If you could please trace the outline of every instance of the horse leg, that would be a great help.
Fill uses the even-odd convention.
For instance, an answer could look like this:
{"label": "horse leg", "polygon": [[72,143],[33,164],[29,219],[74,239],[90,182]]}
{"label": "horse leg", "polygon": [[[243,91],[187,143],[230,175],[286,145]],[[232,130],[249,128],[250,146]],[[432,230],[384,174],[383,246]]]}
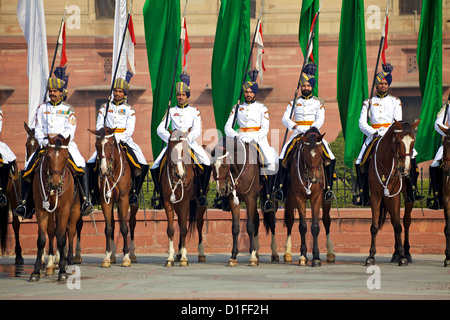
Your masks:
{"label": "horse leg", "polygon": [[115,225],[114,211],[114,207],[112,204],[111,211],[111,227],[112,231],[111,232],[111,263],[114,264],[116,263],[116,258],[117,248],[116,248],[114,236],[115,236],[115,229],[116,223]]}
{"label": "horse leg", "polygon": [[312,267],[316,267],[321,266],[320,254],[319,250],[318,241],[318,237],[320,232],[319,221],[319,217],[322,197],[322,193],[319,193],[316,197],[316,198],[312,200],[311,208],[312,214],[311,233],[313,237],[313,248],[312,252],[313,254]]}
{"label": "horse leg", "polygon": [[180,210],[180,214],[178,214],[178,220],[180,235],[180,244],[179,248],[180,256],[180,267],[184,267],[188,266],[188,262],[186,244],[186,238],[188,231],[187,225],[188,221],[189,211],[190,210],[189,206],[183,206]]}
{"label": "horse leg", "polygon": [[172,267],[174,264],[174,256],[175,252],[173,243],[174,231],[174,210],[172,205],[168,201],[164,201],[164,207],[166,212],[167,218],[167,235],[169,240],[168,257],[166,261],[166,267]]}
{"label": "horse leg", "polygon": [[63,283],[67,282],[66,264],[66,260],[64,251],[65,249],[67,236],[66,233],[68,218],[67,218],[60,222],[59,221],[58,226],[56,231],[57,247],[57,248],[60,254],[61,259],[60,260],[59,267],[58,282]]}
{"label": "horse leg", "polygon": [[277,246],[275,234],[275,226],[276,222],[274,218],[273,224],[270,228],[271,232],[271,249],[272,253],[271,256],[271,262],[279,262],[279,256],[277,252]]}
{"label": "horse leg", "polygon": [[292,251],[291,234],[293,225],[295,220],[294,215],[294,201],[292,196],[287,199],[284,217],[284,222],[287,229],[287,236],[285,244],[285,248],[284,261],[287,262],[292,262],[292,256],[291,249]]}
{"label": "horse leg", "polygon": [[76,224],[76,230],[77,238],[75,252],[74,263],[76,264],[80,264],[82,263],[81,250],[81,232],[83,225],[83,220],[81,216],[80,216]]}
{"label": "horse leg", "polygon": [[203,238],[202,233],[204,222],[204,214],[206,211],[206,206],[199,206],[197,210],[197,225],[198,239],[199,237],[198,244],[198,262],[206,262],[206,256],[204,251]]}
{"label": "horse leg", "polygon": [[232,198],[232,196],[228,196],[230,197],[228,198],[232,214],[232,228],[233,244],[231,257],[229,260],[227,265],[232,267],[237,266],[237,256],[239,252],[238,243],[238,239],[240,232],[240,209],[239,204],[235,204]]}
{"label": "horse leg", "polygon": [[15,238],[15,256],[16,254],[15,261],[15,265],[22,265],[24,264],[24,260],[22,255],[22,251],[20,243],[20,236],[19,238],[20,230],[20,222],[17,216],[13,215],[13,220],[12,224],[14,232]]}
{"label": "horse leg", "polygon": [[385,201],[387,209],[390,213],[391,221],[394,231],[395,244],[395,248],[394,257],[397,252],[398,258],[396,257],[391,260],[391,262],[398,262],[399,266],[406,266],[408,263],[402,243],[402,227],[400,219],[400,197],[398,197],[391,199]]}
{"label": "horse leg", "polygon": [[139,207],[137,206],[131,206],[130,209],[129,228],[130,226],[130,259],[132,263],[137,263],[137,258],[135,254],[135,249],[134,236],[136,224],[136,215]]}
{"label": "horse leg", "polygon": [[259,264],[258,259],[258,251],[257,240],[256,238],[258,233],[259,217],[257,210],[257,200],[256,196],[254,197],[248,197],[248,200],[246,204],[247,208],[247,233],[249,237],[250,245],[249,252],[251,255],[249,263],[250,266],[256,266]]}
{"label": "horse leg", "polygon": [[112,213],[112,204],[108,205],[107,206],[104,202],[102,205],[102,210],[104,215],[105,221],[105,231],[106,247],[106,251],[105,258],[103,259],[101,267],[104,268],[108,268],[110,267],[112,262],[111,259],[112,252],[111,247],[111,238],[113,238]]}
{"label": "horse leg", "polygon": [[375,265],[376,243],[376,238],[380,227],[379,222],[380,212],[381,196],[376,197],[376,193],[372,193],[371,200],[372,221],[370,229],[371,235],[371,244],[369,252],[369,256],[366,260],[365,266],[366,265],[367,266],[371,265]]}
{"label": "horse leg", "polygon": [[411,223],[411,214],[414,204],[415,203],[406,203],[405,206],[405,211],[403,220],[404,230],[404,244],[403,244],[405,256],[408,262],[412,264],[412,258],[410,252],[409,234],[409,230]]}
{"label": "horse leg", "polygon": [[48,214],[48,221],[47,230],[49,242],[49,247],[48,258],[46,268],[46,274],[47,276],[52,275],[54,275],[55,269],[55,260],[54,249],[55,229],[55,218],[54,214]]}
{"label": "horse leg", "polygon": [[38,248],[37,256],[33,271],[29,279],[30,282],[38,282],[40,279],[40,273],[42,266],[42,256],[44,252],[45,248],[46,240],[46,236],[48,221],[48,215],[44,212],[36,210],[36,218],[38,222],[38,229],[37,250]]}
{"label": "horse leg", "polygon": [[446,257],[444,263],[444,267],[446,267],[450,266],[450,204],[448,203],[448,199],[446,196],[446,201],[444,201],[444,207],[445,225],[444,232],[446,240],[446,244],[445,255]]}
{"label": "horse leg", "polygon": [[299,265],[304,266],[307,264],[307,252],[306,235],[307,231],[306,216],[306,201],[302,200],[304,201],[299,201],[298,206],[297,204],[297,209],[299,213],[299,230],[301,237],[300,255],[299,260]]}
{"label": "horse leg", "polygon": [[326,232],[326,236],[327,258],[327,262],[331,262],[331,263],[335,262],[335,255],[334,248],[330,235],[331,216],[330,218],[331,203],[330,202],[322,201],[322,221]]}
{"label": "horse leg", "polygon": [[122,235],[123,239],[123,252],[124,256],[123,258],[122,267],[127,267],[131,266],[131,261],[129,256],[128,235],[128,230],[127,219],[129,204],[128,205],[128,200],[127,198],[125,202],[125,200],[118,204],[118,210],[120,222],[120,231]]}

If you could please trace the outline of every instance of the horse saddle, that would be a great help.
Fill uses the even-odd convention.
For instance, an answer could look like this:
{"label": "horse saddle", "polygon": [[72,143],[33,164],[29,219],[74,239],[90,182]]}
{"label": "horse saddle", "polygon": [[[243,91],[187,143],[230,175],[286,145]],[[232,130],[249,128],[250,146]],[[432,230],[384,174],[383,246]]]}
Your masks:
{"label": "horse saddle", "polygon": [[119,145],[121,148],[125,153],[131,165],[134,167],[135,173],[136,176],[140,175],[142,169],[133,150],[132,149],[127,143],[121,141],[120,140]]}
{"label": "horse saddle", "polygon": [[363,155],[360,166],[361,172],[364,172],[366,168],[366,166],[371,158],[373,154],[373,148],[377,142],[381,137],[379,136],[377,136],[373,138],[371,142],[366,149]]}
{"label": "horse saddle", "polygon": [[[292,140],[287,147],[286,151],[285,156],[282,161],[281,164],[284,168],[287,168],[290,162],[293,155],[292,155],[291,151],[296,147],[297,143],[300,143],[301,137],[304,135],[300,134]],[[326,161],[331,161],[331,158],[324,144],[322,144],[323,153]]]}
{"label": "horse saddle", "polygon": [[[196,167],[200,169],[203,172],[204,169],[202,163],[200,163],[192,148],[189,148],[188,152],[189,152],[191,159],[192,163],[196,165]],[[161,162],[159,168],[159,178],[161,177],[161,173],[162,169],[164,166],[167,159],[167,154],[165,154],[161,160]]]}

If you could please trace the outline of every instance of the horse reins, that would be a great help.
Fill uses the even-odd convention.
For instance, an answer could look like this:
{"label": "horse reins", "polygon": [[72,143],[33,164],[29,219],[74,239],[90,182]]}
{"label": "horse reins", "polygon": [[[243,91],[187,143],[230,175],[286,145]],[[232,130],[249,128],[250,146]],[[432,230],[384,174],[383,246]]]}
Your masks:
{"label": "horse reins", "polygon": [[[310,190],[313,183],[311,181],[309,175],[309,169],[306,163],[306,160],[302,161],[302,157],[305,158],[305,156],[304,152],[301,152],[302,148],[303,148],[303,144],[300,144],[297,153],[297,174],[300,181],[300,182],[305,190],[306,195],[310,195],[311,194],[311,190]],[[306,187],[304,182],[300,171],[301,163],[304,163],[304,167],[306,171],[305,175],[306,177],[305,182],[308,182],[308,187]],[[312,169],[320,168],[322,164],[317,165],[319,166],[311,166],[311,170]],[[321,145],[323,141],[318,141],[320,142],[316,142],[316,144]],[[306,145],[309,145],[309,142],[302,142]],[[323,175],[322,178],[323,180]]]}

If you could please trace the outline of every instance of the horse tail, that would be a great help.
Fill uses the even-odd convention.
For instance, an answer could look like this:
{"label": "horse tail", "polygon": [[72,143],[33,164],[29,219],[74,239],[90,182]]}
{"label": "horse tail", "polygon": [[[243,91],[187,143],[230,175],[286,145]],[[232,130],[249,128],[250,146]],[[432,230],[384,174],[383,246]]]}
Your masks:
{"label": "horse tail", "polygon": [[198,207],[197,200],[191,200],[190,203],[189,214],[189,218],[188,233],[190,237],[194,232],[196,228],[197,224],[197,209]]}
{"label": "horse tail", "polygon": [[1,208],[0,209],[0,243],[1,253],[3,256],[6,250],[7,241],[8,225],[9,209],[9,205],[7,205]]}
{"label": "horse tail", "polygon": [[387,210],[383,199],[382,199],[380,204],[380,208],[379,221],[378,220],[379,226],[379,230],[381,230],[383,226],[387,216],[388,212],[388,210]]}
{"label": "horse tail", "polygon": [[267,235],[268,234],[270,230],[274,230],[275,228],[275,214],[272,210],[272,212],[264,212],[263,210],[263,223],[265,227],[266,231]]}

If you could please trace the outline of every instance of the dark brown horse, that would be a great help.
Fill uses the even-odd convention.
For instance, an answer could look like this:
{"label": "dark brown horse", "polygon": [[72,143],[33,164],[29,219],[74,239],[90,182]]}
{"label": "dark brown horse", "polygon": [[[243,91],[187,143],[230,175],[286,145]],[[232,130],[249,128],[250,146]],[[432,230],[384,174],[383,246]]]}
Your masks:
{"label": "dark brown horse", "polygon": [[442,165],[444,175],[443,176],[443,188],[442,192],[443,196],[444,214],[445,218],[445,227],[444,232],[446,240],[446,245],[444,266],[446,267],[450,266],[450,129],[439,126],[441,130],[445,133],[443,140],[443,167]]}
{"label": "dark brown horse", "polygon": [[402,246],[402,230],[400,213],[401,195],[403,192],[405,199],[406,185],[403,179],[408,176],[411,168],[411,159],[413,152],[415,137],[413,132],[419,124],[420,120],[415,121],[412,125],[406,122],[401,122],[394,120],[394,123],[389,127],[387,131],[376,143],[374,147],[373,155],[369,163],[368,174],[371,205],[372,212],[371,237],[371,246],[369,256],[366,261],[366,265],[371,265],[375,264],[376,245],[376,237],[378,232],[382,226],[388,213],[390,216],[395,235],[395,250],[391,262],[397,262],[401,266],[407,265],[408,261],[412,261],[409,251],[410,247],[409,240],[409,229],[411,221],[411,213],[414,203],[406,202],[403,222],[405,230],[405,239]]}
{"label": "dark brown horse", "polygon": [[[70,137],[65,139],[59,135],[55,137],[49,137],[49,141],[38,167],[34,174],[33,185],[33,194],[36,213],[36,217],[38,224],[38,252],[35,265],[34,270],[30,277],[30,282],[37,282],[40,278],[40,272],[42,265],[42,256],[44,251],[46,239],[46,232],[51,240],[56,234],[57,246],[61,258],[59,266],[60,268],[58,281],[63,282],[67,281],[67,275],[65,266],[66,262],[64,250],[68,239],[67,263],[70,266],[74,264],[73,248],[73,240],[76,233],[76,223],[80,216],[80,196],[73,177],[70,167],[68,145],[70,141]],[[51,245],[49,248],[49,255],[52,254],[53,249]]]}
{"label": "dark brown horse", "polygon": [[[128,243],[128,229],[127,220],[129,205],[129,192],[132,186],[131,175],[132,168],[127,156],[118,143],[114,134],[116,129],[105,127],[97,131],[88,129],[96,136],[97,165],[99,170],[98,185],[102,210],[105,220],[106,255],[102,262],[102,267],[110,267],[111,263],[115,263],[115,255],[114,234],[115,224],[113,211],[115,203],[117,204],[119,224],[124,243],[123,250],[124,255],[122,265],[124,267],[129,267],[132,261],[135,261],[135,257],[130,255],[130,249]],[[139,206],[131,206],[130,219],[129,223],[130,227],[131,241],[134,242],[134,229],[136,222],[136,214]]]}
{"label": "dark brown horse", "polygon": [[[319,221],[320,209],[323,203],[323,192],[325,185],[325,178],[324,167],[325,157],[323,152],[322,141],[324,134],[321,135],[317,129],[310,129],[302,136],[297,141],[292,151],[292,159],[289,165],[289,170],[290,182],[288,185],[288,192],[285,211],[285,224],[287,228],[287,238],[285,246],[285,261],[291,261],[291,232],[294,221],[294,210],[297,209],[299,213],[299,230],[301,238],[299,265],[307,265],[307,254],[306,235],[307,231],[306,214],[306,205],[308,198],[310,202],[312,218],[311,225],[311,233],[313,237],[313,247],[312,252],[313,256],[312,267],[321,266],[318,242],[318,238],[320,230]],[[323,208],[323,221],[327,231],[327,246],[328,250],[327,261],[334,261],[334,254],[332,251],[332,244],[329,235],[329,228],[331,220],[329,218],[330,204],[324,203]]]}
{"label": "dark brown horse", "polygon": [[180,235],[179,240],[179,251],[177,259],[180,263],[180,266],[187,266],[188,264],[186,245],[186,237],[188,233],[192,233],[196,225],[199,237],[198,249],[199,253],[198,258],[198,262],[205,262],[205,258],[202,235],[203,221],[203,216],[206,210],[206,206],[199,206],[196,200],[199,195],[198,189],[195,185],[195,165],[192,159],[191,151],[187,142],[187,136],[190,131],[184,133],[178,130],[170,131],[170,136],[166,150],[164,164],[161,164],[160,179],[163,202],[168,222],[167,231],[167,235],[169,239],[168,257],[166,261],[166,266],[170,267],[174,265],[174,256],[175,252],[173,242],[174,232],[174,215],[177,214]]}
{"label": "dark brown horse", "polygon": [[227,196],[233,219],[232,223],[233,246],[231,257],[228,262],[228,266],[237,266],[237,256],[239,252],[238,243],[238,239],[240,231],[240,202],[244,202],[246,207],[247,219],[247,233],[250,241],[249,252],[251,255],[249,264],[253,266],[258,265],[258,255],[259,247],[258,234],[260,221],[257,206],[258,197],[261,189],[260,184],[260,170],[258,162],[258,154],[256,148],[251,144],[242,142],[236,139],[226,137],[213,149],[213,177],[217,185],[217,191],[222,197]]}

